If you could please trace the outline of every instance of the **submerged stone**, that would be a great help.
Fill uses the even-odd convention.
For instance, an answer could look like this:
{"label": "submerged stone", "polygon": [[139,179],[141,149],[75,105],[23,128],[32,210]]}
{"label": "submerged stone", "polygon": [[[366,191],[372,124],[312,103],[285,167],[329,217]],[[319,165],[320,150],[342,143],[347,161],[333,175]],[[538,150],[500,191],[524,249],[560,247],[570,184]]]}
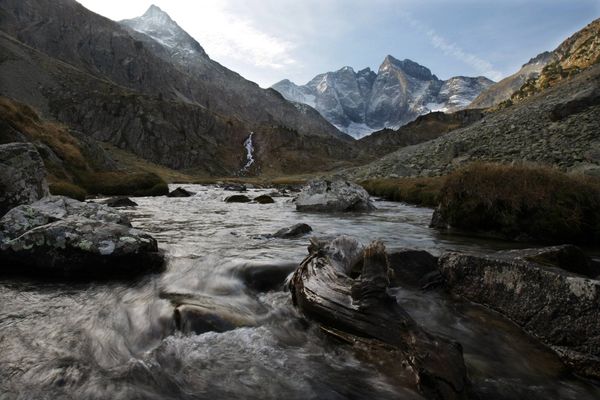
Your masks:
{"label": "submerged stone", "polygon": [[549,251],[537,250],[537,255],[531,250],[506,253],[491,257],[453,253],[444,254],[439,261],[440,271],[447,287],[450,291],[467,299],[487,306],[506,316],[553,349],[565,363],[581,374],[590,377],[600,379],[600,281],[569,272],[564,268],[559,268],[547,262],[548,258],[538,256],[556,254],[556,248]]}
{"label": "submerged stone", "polygon": [[194,195],[195,193],[189,191],[183,188],[179,187],[168,193],[167,197],[190,197]]}
{"label": "submerged stone", "polygon": [[303,235],[308,233],[312,231],[312,227],[307,224],[303,223],[299,223],[289,227],[283,228],[274,233],[272,237],[283,238],[295,238]]}

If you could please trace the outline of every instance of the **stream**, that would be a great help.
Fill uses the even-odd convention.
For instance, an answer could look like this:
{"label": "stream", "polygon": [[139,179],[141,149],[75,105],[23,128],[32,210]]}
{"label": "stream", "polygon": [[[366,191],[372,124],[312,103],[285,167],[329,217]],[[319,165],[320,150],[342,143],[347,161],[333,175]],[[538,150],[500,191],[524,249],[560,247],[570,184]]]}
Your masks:
{"label": "stream", "polygon": [[[234,193],[212,186],[182,185],[197,195],[187,198],[150,197],[133,199],[140,206],[126,210],[134,226],[153,234],[168,257],[166,271],[129,282],[77,283],[42,282],[28,279],[0,278],[0,399],[416,399],[422,398],[417,392],[401,386],[393,378],[322,333],[315,324],[309,323],[292,307],[289,293],[282,290],[260,293],[251,292],[234,273],[236,267],[249,263],[281,264],[298,263],[306,256],[309,235],[296,239],[280,239],[264,236],[302,221],[313,228],[312,236],[332,238],[341,234],[357,237],[363,244],[381,238],[389,250],[406,247],[426,250],[437,256],[448,250],[466,251],[484,254],[515,247],[514,243],[441,234],[427,227],[433,210],[377,200],[377,211],[361,214],[320,214],[296,212],[291,197],[277,197],[274,204],[224,203],[223,198]],[[448,336],[462,343],[469,376],[481,399],[600,399],[599,383],[580,379],[567,372],[555,355],[503,317],[481,306],[454,299],[439,291],[426,292],[393,288],[396,299],[416,321],[432,332]],[[220,333],[184,334],[175,330],[172,304],[163,297],[164,293],[190,293],[230,305],[256,319],[256,325]],[[273,191],[266,189],[249,189],[250,198]]]}

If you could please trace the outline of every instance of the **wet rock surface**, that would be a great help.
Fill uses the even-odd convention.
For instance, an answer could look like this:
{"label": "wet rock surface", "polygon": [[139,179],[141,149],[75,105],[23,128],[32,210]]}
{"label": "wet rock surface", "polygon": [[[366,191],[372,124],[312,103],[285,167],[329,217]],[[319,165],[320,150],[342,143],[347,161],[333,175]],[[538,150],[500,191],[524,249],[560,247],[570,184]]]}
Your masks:
{"label": "wet rock surface", "polygon": [[50,196],[30,205],[24,205],[14,208],[0,220],[0,259],[3,273],[31,275],[36,277],[61,278],[116,278],[132,276],[142,273],[160,270],[163,264],[163,255],[159,252],[156,240],[151,236],[131,227],[128,218],[105,205],[81,202],[61,196]]}
{"label": "wet rock surface", "polygon": [[278,290],[283,289],[285,280],[298,267],[297,263],[268,264],[264,263],[245,263],[232,269],[232,274],[242,280],[247,287],[258,292],[264,292],[272,290]]}
{"label": "wet rock surface", "polygon": [[364,248],[354,239],[342,236],[330,242],[312,242],[309,248],[309,255],[294,274],[290,282],[293,303],[308,317],[320,324],[326,332],[354,346],[357,351],[376,352],[381,363],[386,363],[385,359],[394,358],[395,362],[405,374],[404,379],[411,383],[427,398],[442,399],[462,398],[466,396],[467,386],[466,370],[460,344],[427,332],[414,321],[410,316],[387,292],[389,284],[389,273],[388,259],[383,244],[377,241]]}
{"label": "wet rock surface", "polygon": [[313,181],[306,185],[296,199],[296,209],[299,211],[322,212],[340,212],[363,211],[369,211],[375,209],[366,190],[355,184],[347,181],[339,180],[330,181],[328,180]]}
{"label": "wet rock surface", "polygon": [[299,223],[289,227],[283,228],[274,233],[272,237],[281,238],[295,238],[303,235],[308,233],[312,231],[310,225],[303,223]]}
{"label": "wet rock surface", "polygon": [[244,195],[234,195],[226,197],[224,201],[227,203],[247,203],[251,201],[251,200],[248,196]]}
{"label": "wet rock surface", "polygon": [[434,283],[439,277],[437,266],[438,259],[426,251],[413,249],[401,249],[390,252],[389,257],[389,262],[390,268],[393,272],[390,278],[390,284],[393,286],[404,286],[421,288]]}
{"label": "wet rock surface", "polygon": [[257,197],[253,199],[253,201],[260,204],[271,204],[275,202],[273,198],[271,196],[267,195],[261,195]]}
{"label": "wet rock surface", "polygon": [[167,197],[190,197],[194,195],[195,193],[189,191],[180,187],[179,187],[168,193]]}
{"label": "wet rock surface", "polygon": [[12,208],[22,204],[29,204],[34,202],[49,194],[48,187],[46,180],[46,171],[41,157],[34,145],[27,143],[10,143],[0,145],[0,217]]}
{"label": "wet rock surface", "polygon": [[110,207],[116,208],[125,207],[133,207],[137,206],[137,203],[136,203],[127,197],[116,197],[105,200],[101,203],[104,204]]}
{"label": "wet rock surface", "polygon": [[556,254],[561,254],[554,247],[547,251],[517,251],[512,253],[513,259],[507,258],[506,253],[497,257],[488,257],[455,253],[449,253],[442,256],[439,261],[439,267],[446,285],[451,292],[470,300],[487,306],[503,314],[553,349],[565,363],[581,374],[589,377],[600,378],[600,321],[598,315],[600,308],[600,281],[583,277],[567,271],[564,265],[560,268],[553,266],[551,260],[558,260],[560,265],[564,261]]}

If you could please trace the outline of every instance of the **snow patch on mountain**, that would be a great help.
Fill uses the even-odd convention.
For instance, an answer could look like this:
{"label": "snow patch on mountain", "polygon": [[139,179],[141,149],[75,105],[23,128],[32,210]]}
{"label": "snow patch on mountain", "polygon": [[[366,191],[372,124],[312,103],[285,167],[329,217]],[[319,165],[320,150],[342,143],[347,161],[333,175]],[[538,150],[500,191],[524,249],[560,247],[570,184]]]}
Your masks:
{"label": "snow patch on mountain", "polygon": [[317,75],[305,85],[300,86],[286,79],[271,86],[288,100],[309,105],[317,110],[331,123],[342,131],[356,138],[360,138],[383,128],[395,129],[413,120],[420,115],[435,111],[453,112],[465,108],[486,88],[494,83],[485,77],[454,77],[444,81],[439,79],[427,68],[407,59],[402,61],[387,55],[376,74],[368,68],[356,72],[352,67],[347,66],[335,71]]}

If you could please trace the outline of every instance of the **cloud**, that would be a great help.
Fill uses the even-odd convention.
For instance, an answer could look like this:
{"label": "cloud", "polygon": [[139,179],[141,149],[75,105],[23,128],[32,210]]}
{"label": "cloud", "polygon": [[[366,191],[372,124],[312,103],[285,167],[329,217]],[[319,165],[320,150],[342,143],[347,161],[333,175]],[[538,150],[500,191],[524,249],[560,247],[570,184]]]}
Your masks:
{"label": "cloud", "polygon": [[271,35],[255,26],[251,20],[230,12],[226,6],[226,2],[213,2],[209,8],[205,2],[191,24],[186,20],[181,22],[192,36],[198,39],[209,55],[213,58],[235,60],[251,64],[258,67],[264,67],[274,69],[280,69],[298,63],[292,55],[295,45],[291,41]]}
{"label": "cloud", "polygon": [[428,27],[422,22],[416,19],[406,12],[400,14],[403,19],[420,32],[426,35],[433,47],[441,50],[444,54],[464,63],[475,69],[479,73],[497,81],[503,78],[504,74],[496,69],[490,62],[474,54],[467,52],[455,43],[448,40],[433,29]]}
{"label": "cloud", "polygon": [[292,55],[296,45],[290,40],[269,33],[256,24],[250,17],[239,13],[239,4],[234,0],[205,0],[199,1],[177,0],[77,0],[90,9],[114,20],[118,20],[140,16],[153,3],[165,11],[185,30],[199,42],[213,59],[222,60],[227,63],[234,62],[242,63],[262,68],[277,70],[298,63]]}

